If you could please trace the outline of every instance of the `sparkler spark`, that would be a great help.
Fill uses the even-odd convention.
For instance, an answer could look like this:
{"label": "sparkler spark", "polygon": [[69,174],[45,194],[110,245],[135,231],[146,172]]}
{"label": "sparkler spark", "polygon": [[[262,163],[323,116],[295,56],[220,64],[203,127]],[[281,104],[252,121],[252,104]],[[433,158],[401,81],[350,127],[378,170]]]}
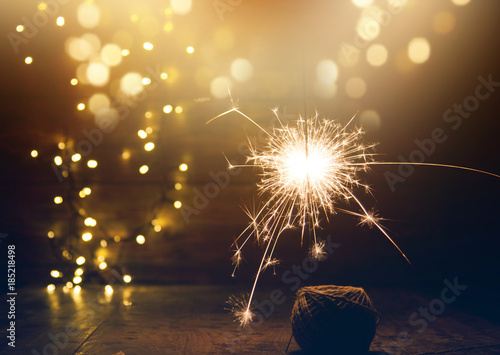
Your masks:
{"label": "sparkler spark", "polygon": [[[363,188],[369,191],[369,187],[360,180],[358,175],[362,171],[367,171],[370,165],[392,165],[405,164],[435,166],[463,169],[484,173],[498,177],[498,175],[474,169],[456,166],[430,163],[382,162],[374,161],[373,145],[365,145],[361,141],[364,132],[360,129],[347,130],[354,117],[345,126],[333,121],[319,118],[317,114],[310,119],[299,118],[294,125],[285,124],[280,119],[277,110],[273,110],[280,127],[273,127],[269,132],[237,108],[233,102],[233,108],[211,119],[208,123],[232,112],[236,112],[250,121],[267,135],[267,140],[263,148],[249,144],[249,154],[245,165],[233,165],[228,162],[230,168],[243,167],[255,167],[261,179],[257,186],[258,196],[267,198],[261,208],[255,212],[245,211],[251,220],[247,227],[235,241],[236,250],[232,259],[234,266],[233,276],[242,259],[241,252],[246,243],[253,237],[265,245],[263,254],[248,300],[231,298],[229,302],[233,313],[242,326],[251,321],[253,316],[251,305],[259,277],[262,271],[278,262],[273,256],[278,241],[285,230],[296,228],[301,229],[301,241],[308,232],[311,236],[310,255],[319,260],[325,258],[324,242],[317,240],[316,230],[320,225],[321,217],[327,218],[340,211],[358,217],[361,225],[375,226],[397,249],[409,264],[411,262],[391,238],[375,212],[369,212],[355,195],[354,189]],[[340,201],[357,206],[358,212],[338,207]]]}

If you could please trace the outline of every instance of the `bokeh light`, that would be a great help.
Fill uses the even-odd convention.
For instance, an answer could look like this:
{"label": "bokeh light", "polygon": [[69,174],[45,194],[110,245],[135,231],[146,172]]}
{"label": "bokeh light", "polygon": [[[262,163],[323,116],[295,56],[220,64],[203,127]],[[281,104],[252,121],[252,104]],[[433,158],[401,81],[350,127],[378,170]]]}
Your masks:
{"label": "bokeh light", "polygon": [[25,58],[25,63],[29,65],[30,64],[32,64],[33,60],[33,58],[29,56]]}
{"label": "bokeh light", "polygon": [[418,37],[411,40],[408,46],[408,57],[413,63],[420,64],[425,62],[429,59],[431,51],[430,45],[426,38]]}
{"label": "bokeh light", "polygon": [[142,165],[139,169],[140,174],[146,174],[148,172],[149,168],[147,165]]}
{"label": "bokeh light", "polygon": [[345,86],[346,94],[350,97],[355,99],[360,98],[366,93],[366,89],[367,87],[366,83],[362,78],[358,77],[353,77],[349,79],[348,79]]}
{"label": "bokeh light", "polygon": [[173,10],[176,14],[186,14],[190,12],[192,5],[192,0],[171,0],[170,3]]}
{"label": "bokeh light", "polygon": [[65,24],[65,20],[64,17],[60,16],[58,18],[57,16],[56,22],[57,26],[63,26]]}
{"label": "bokeh light", "polygon": [[61,196],[58,196],[54,197],[54,203],[57,204],[61,204],[63,202],[63,198]]}
{"label": "bokeh light", "polygon": [[364,110],[359,116],[359,121],[363,129],[367,131],[376,131],[380,129],[381,123],[381,118],[377,111],[373,110]]}
{"label": "bokeh light", "polygon": [[367,48],[366,54],[367,60],[370,65],[378,67],[386,63],[388,56],[388,52],[385,46],[381,44],[374,44]]}
{"label": "bokeh light", "polygon": [[141,244],[141,245],[145,243],[145,237],[142,235],[138,235],[136,238],[136,242],[139,244]]}
{"label": "bokeh light", "polygon": [[337,80],[339,72],[338,68],[335,62],[329,59],[324,59],[319,62],[316,66],[316,70],[317,78],[318,80],[323,81],[327,83],[334,82]]}
{"label": "bokeh light", "polygon": [[123,281],[126,283],[130,283],[132,279],[130,275],[123,275]]}
{"label": "bokeh light", "polygon": [[370,41],[376,38],[380,34],[381,28],[379,22],[374,18],[370,16],[363,16],[358,20],[356,27],[356,31],[360,38],[366,41]]}
{"label": "bokeh light", "polygon": [[190,54],[194,53],[194,47],[190,46],[189,45],[186,49],[186,52]]}
{"label": "bokeh light", "polygon": [[111,102],[109,98],[106,94],[100,93],[94,93],[90,98],[88,102],[88,106],[90,111],[95,114],[96,114],[102,110],[106,110],[110,108]]}
{"label": "bokeh light", "polygon": [[99,24],[100,18],[100,11],[98,7],[94,3],[88,2],[84,2],[78,6],[77,13],[77,19],[79,23],[82,27],[90,29],[95,27]]}
{"label": "bokeh light", "polygon": [[87,166],[90,168],[96,168],[98,164],[96,160],[90,160],[87,162]]}
{"label": "bokeh light", "polygon": [[176,201],[174,202],[174,206],[176,209],[180,209],[182,206],[182,202],[180,201]]}
{"label": "bokeh light", "polygon": [[372,5],[374,0],[351,0],[354,5],[360,8],[363,8]]}
{"label": "bokeh light", "polygon": [[86,73],[87,79],[91,84],[98,87],[103,86],[107,84],[109,80],[109,67],[103,63],[99,62],[93,62],[88,65]]}
{"label": "bokeh light", "polygon": [[469,0],[452,0],[452,3],[458,6],[462,6],[466,5],[471,1]]}
{"label": "bokeh light", "polygon": [[143,48],[149,51],[153,49],[154,48],[153,44],[149,42],[145,42],[143,45]]}
{"label": "bokeh light", "polygon": [[91,240],[92,238],[92,234],[89,232],[85,232],[87,233],[82,234],[82,240],[86,242]]}
{"label": "bokeh light", "polygon": [[121,63],[123,57],[121,48],[118,45],[114,44],[105,44],[101,50],[101,58],[104,63],[109,66],[116,66]]}
{"label": "bokeh light", "polygon": [[167,113],[167,114],[172,112],[173,108],[171,105],[165,105],[163,108],[163,112]]}
{"label": "bokeh light", "polygon": [[220,99],[225,98],[229,96],[229,92],[232,88],[232,84],[231,80],[227,77],[223,76],[219,76],[217,77],[211,81],[210,86],[210,91],[213,96]]}
{"label": "bokeh light", "polygon": [[185,163],[183,163],[179,165],[179,170],[184,172],[188,170],[188,165]]}
{"label": "bokeh light", "polygon": [[453,14],[447,11],[443,11],[438,13],[434,16],[433,23],[433,28],[436,33],[441,34],[448,34],[454,29],[456,20]]}
{"label": "bokeh light", "polygon": [[131,72],[126,74],[121,78],[120,83],[120,89],[121,89],[123,93],[133,96],[133,95],[137,95],[143,91],[144,89],[142,82],[142,77],[139,73],[133,72]]}
{"label": "bokeh light", "polygon": [[238,81],[242,82],[246,82],[252,78],[253,74],[253,67],[251,63],[246,59],[242,58],[236,58],[231,64],[230,70],[231,72],[232,77]]}
{"label": "bokeh light", "polygon": [[149,142],[145,144],[144,149],[147,151],[151,151],[153,150],[155,146],[153,142]]}
{"label": "bokeh light", "polygon": [[32,155],[30,156],[34,158],[38,157],[38,151],[36,150],[32,150],[30,154]]}
{"label": "bokeh light", "polygon": [[85,257],[81,256],[77,258],[76,261],[77,265],[82,265],[84,264],[86,260],[85,261]]}

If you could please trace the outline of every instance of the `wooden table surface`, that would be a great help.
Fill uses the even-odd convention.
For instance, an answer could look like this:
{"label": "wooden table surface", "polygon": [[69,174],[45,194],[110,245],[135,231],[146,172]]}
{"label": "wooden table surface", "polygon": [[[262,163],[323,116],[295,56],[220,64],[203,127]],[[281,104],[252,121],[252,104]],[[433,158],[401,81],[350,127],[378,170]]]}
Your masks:
{"label": "wooden table surface", "polygon": [[[41,288],[26,288],[19,290],[16,300],[16,348],[8,347],[6,340],[2,339],[2,354],[102,354],[117,355],[186,353],[190,354],[215,353],[285,353],[291,336],[290,313],[293,302],[293,291],[282,289],[286,301],[264,316],[263,322],[240,329],[227,311],[225,303],[229,296],[246,290],[245,286],[193,285],[167,286],[121,286],[115,286],[113,295],[106,295],[100,286],[85,286],[80,293],[64,292],[60,287],[51,293]],[[442,290],[437,290],[434,298],[402,288],[374,287],[366,289],[383,317],[370,350],[372,354],[500,354],[500,326],[481,318],[456,309],[451,301],[442,311],[438,305]],[[440,314],[428,318],[412,315],[421,307],[433,309]],[[256,298],[259,302],[268,299],[273,287],[261,287]],[[297,354],[302,353],[293,339],[287,352]]]}

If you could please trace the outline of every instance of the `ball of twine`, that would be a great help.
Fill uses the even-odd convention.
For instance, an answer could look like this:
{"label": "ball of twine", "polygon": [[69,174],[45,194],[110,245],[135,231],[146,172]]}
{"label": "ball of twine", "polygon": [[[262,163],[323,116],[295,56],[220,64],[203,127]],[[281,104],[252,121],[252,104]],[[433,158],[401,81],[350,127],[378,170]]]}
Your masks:
{"label": "ball of twine", "polygon": [[293,336],[300,347],[305,351],[318,353],[339,354],[359,354],[368,352],[371,343],[374,337],[377,325],[380,320],[380,315],[375,309],[369,297],[362,288],[346,286],[324,285],[303,287],[298,290],[291,317]]}

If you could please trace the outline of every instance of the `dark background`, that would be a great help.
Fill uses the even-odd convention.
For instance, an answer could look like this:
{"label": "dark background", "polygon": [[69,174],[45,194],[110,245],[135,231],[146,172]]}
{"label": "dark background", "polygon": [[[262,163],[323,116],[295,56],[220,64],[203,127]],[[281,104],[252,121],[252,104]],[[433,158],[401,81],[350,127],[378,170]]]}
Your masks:
{"label": "dark background", "polygon": [[[211,179],[209,172],[225,171],[224,152],[231,160],[245,161],[237,149],[247,136],[257,136],[258,130],[239,116],[231,115],[205,126],[206,121],[230,107],[230,98],[217,99],[209,92],[210,81],[218,75],[230,76],[230,63],[241,56],[253,63],[254,75],[246,84],[233,81],[232,93],[244,112],[268,129],[273,106],[294,115],[304,110],[346,123],[357,110],[375,109],[381,117],[380,129],[368,129],[365,140],[377,143],[378,160],[398,161],[400,155],[407,158],[416,147],[413,140],[429,138],[433,129],[442,128],[448,137],[426,161],[470,167],[499,174],[498,141],[500,98],[498,88],[454,131],[442,114],[474,93],[480,76],[500,81],[499,25],[500,1],[476,0],[461,8],[450,1],[410,1],[400,14],[395,14],[373,42],[384,44],[390,53],[385,65],[373,68],[365,61],[366,50],[361,48],[359,64],[349,68],[339,64],[338,55],[342,43],[354,43],[355,24],[362,12],[348,1],[243,1],[220,19],[211,1],[196,1],[188,15],[164,15],[164,1],[94,1],[103,11],[100,26],[84,30],[76,20],[77,3],[62,4],[57,16],[65,16],[66,24],[62,27],[55,26],[55,17],[15,53],[7,37],[25,17],[31,19],[38,7],[35,1],[8,1],[1,4],[1,107],[0,232],[8,235],[1,243],[3,254],[8,243],[17,245],[18,285],[45,285],[62,281],[50,278],[50,270],[57,269],[68,275],[75,268],[74,261],[64,261],[57,243],[47,238],[47,231],[55,231],[57,240],[74,238],[67,233],[74,217],[66,204],[54,205],[53,196],[69,196],[70,184],[67,179],[60,183],[51,166],[59,141],[77,142],[85,138],[81,131],[96,129],[91,111],[76,111],[77,102],[86,102],[94,92],[103,92],[113,97],[115,81],[131,70],[147,75],[145,68],[159,65],[170,77],[149,93],[81,163],[71,165],[76,187],[91,186],[92,194],[81,203],[106,231],[101,237],[121,235],[121,243],[109,243],[106,260],[121,273],[131,273],[134,283],[243,283],[248,288],[260,260],[261,248],[253,244],[244,249],[245,260],[236,279],[231,279],[231,243],[249,222],[240,205],[251,205],[257,179],[250,169],[232,178],[228,186],[186,225],[179,210],[170,207],[174,199],[193,206],[194,189],[202,189]],[[375,166],[362,179],[373,187],[373,196],[356,191],[367,208],[376,208],[393,238],[413,263],[410,267],[380,232],[362,226],[351,216],[339,214],[322,223],[321,237],[329,235],[342,246],[314,272],[312,283],[412,285],[425,288],[437,295],[445,278],[470,286],[460,303],[477,309],[497,300],[500,265],[498,254],[498,202],[500,179],[478,173],[435,167],[417,167],[414,173],[392,193],[383,177],[386,171],[397,173],[397,167]],[[100,36],[102,44],[112,42],[112,34],[119,29],[132,35],[131,54],[111,70],[110,85],[99,88],[83,84],[69,85],[79,64],[63,51],[66,38],[90,32]],[[275,277],[266,272],[262,282],[280,283],[280,275],[293,264],[300,264],[307,254],[307,244],[301,246],[299,233],[292,233],[281,240],[276,255],[282,262]],[[313,90],[318,60],[331,59],[340,67],[336,95],[328,100],[317,97]],[[167,201],[162,211],[166,223],[160,233],[149,232],[145,245],[135,244],[135,230],[150,222],[152,207],[164,191]],[[431,43],[431,57],[423,64],[412,64],[405,56],[408,41],[420,35]],[[172,20],[173,31],[144,35],[129,16],[139,12],[139,23],[155,17],[161,25]],[[446,35],[433,32],[433,17],[442,10],[451,13],[455,20],[453,30]],[[348,98],[344,89],[347,78],[359,76],[368,84],[366,94],[359,99]],[[156,150],[146,153],[136,131],[154,125]],[[221,29],[231,34],[234,40],[217,47],[214,37]],[[181,115],[162,113],[165,104],[184,107]],[[103,282],[110,277],[106,272],[85,278],[84,282]],[[72,245],[86,255],[93,249],[75,240]],[[99,162],[97,169],[87,169],[85,161],[92,158]],[[146,40],[155,44],[154,51],[146,52],[141,46]],[[147,163],[151,170],[145,175],[138,174],[138,167]],[[180,173],[176,167],[183,162],[190,164],[187,173]],[[132,153],[128,162],[120,158],[124,148]],[[177,180],[184,184],[179,192],[172,188]],[[38,149],[38,159],[30,158],[31,149]],[[31,66],[23,63],[26,56],[34,57]],[[144,119],[145,110],[154,113],[151,120]],[[195,48],[194,54],[186,54],[188,44]],[[379,8],[387,8],[386,2],[377,1]]]}

